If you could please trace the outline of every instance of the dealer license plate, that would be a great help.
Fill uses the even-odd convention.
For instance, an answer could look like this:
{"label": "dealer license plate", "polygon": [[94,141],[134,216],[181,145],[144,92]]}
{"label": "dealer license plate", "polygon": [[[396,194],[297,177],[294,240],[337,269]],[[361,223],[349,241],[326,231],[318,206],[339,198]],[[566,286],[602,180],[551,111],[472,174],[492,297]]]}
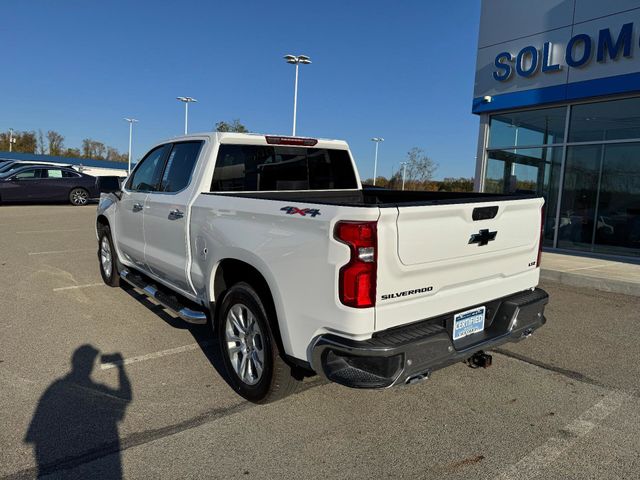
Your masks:
{"label": "dealer license plate", "polygon": [[453,328],[453,339],[454,341],[475,333],[482,331],[484,328],[486,308],[483,306],[454,315]]}

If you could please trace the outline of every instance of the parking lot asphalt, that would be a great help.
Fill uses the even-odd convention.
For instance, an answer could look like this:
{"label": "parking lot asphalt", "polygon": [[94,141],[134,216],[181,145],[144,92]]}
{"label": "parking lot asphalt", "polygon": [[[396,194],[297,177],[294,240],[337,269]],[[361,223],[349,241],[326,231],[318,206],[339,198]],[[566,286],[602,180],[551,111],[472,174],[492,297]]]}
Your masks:
{"label": "parking lot asphalt", "polygon": [[[0,478],[34,478],[39,472],[52,478],[120,478],[120,471],[125,478],[438,478],[560,479],[640,478],[640,408],[637,401],[640,378],[640,298],[551,283],[541,285],[552,295],[547,311],[548,324],[528,340],[495,351],[493,368],[475,370],[460,364],[437,372],[423,383],[380,391],[352,390],[314,378],[306,379],[299,393],[273,404],[258,407],[237,396],[225,382],[207,327],[190,327],[132,291],[102,285],[98,269],[94,229],[95,207],[54,206],[0,206]],[[100,354],[118,353],[125,359],[121,370],[101,361]],[[70,374],[72,358],[77,368]]]}

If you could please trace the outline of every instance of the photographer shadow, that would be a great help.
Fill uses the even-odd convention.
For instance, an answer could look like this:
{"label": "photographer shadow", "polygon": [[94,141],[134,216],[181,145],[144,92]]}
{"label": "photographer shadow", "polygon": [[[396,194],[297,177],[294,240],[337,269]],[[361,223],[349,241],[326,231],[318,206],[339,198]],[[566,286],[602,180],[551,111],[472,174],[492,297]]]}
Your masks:
{"label": "photographer shadow", "polygon": [[71,370],[64,376],[54,381],[43,394],[40,399],[25,437],[25,443],[32,444],[37,465],[39,477],[51,473],[79,465],[84,457],[93,452],[112,452],[101,458],[99,478],[116,479],[122,478],[122,471],[118,425],[124,418],[126,409],[132,398],[131,384],[127,376],[119,354],[109,356],[109,361],[114,363],[118,368],[119,385],[117,389],[92,381],[91,376],[99,351],[90,345],[82,345],[73,352],[71,363]]}

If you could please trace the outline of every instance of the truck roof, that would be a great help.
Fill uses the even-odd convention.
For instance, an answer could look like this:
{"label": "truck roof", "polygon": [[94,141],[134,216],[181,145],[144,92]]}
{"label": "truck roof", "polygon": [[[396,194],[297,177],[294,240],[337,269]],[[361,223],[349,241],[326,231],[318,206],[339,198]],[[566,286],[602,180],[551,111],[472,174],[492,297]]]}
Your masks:
{"label": "truck roof", "polygon": [[222,143],[264,145],[268,145],[266,137],[277,137],[289,139],[312,139],[317,140],[316,148],[332,148],[349,149],[347,142],[343,140],[328,139],[313,137],[306,137],[277,134],[251,133],[221,132],[202,132],[185,135],[177,136],[167,140],[167,142],[172,141],[181,141],[207,138],[213,141],[217,140]]}

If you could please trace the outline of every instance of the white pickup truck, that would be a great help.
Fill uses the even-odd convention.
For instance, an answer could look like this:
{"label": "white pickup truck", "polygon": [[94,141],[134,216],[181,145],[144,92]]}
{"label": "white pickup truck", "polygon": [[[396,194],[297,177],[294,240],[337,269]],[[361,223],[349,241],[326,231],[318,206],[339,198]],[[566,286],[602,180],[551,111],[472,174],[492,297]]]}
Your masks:
{"label": "white pickup truck", "polygon": [[102,195],[96,216],[101,276],[108,285],[117,286],[123,279],[190,323],[211,323],[231,383],[243,397],[255,402],[268,402],[289,394],[304,375],[315,372],[338,384],[360,388],[382,388],[428,378],[432,371],[462,360],[474,366],[487,366],[492,358],[482,350],[525,338],[546,322],[543,312],[549,296],[538,288],[543,198],[532,196],[507,196],[473,193],[396,191],[363,188],[347,145],[344,141],[234,133],[204,133],[175,138],[157,145],[140,161],[119,192]]}

